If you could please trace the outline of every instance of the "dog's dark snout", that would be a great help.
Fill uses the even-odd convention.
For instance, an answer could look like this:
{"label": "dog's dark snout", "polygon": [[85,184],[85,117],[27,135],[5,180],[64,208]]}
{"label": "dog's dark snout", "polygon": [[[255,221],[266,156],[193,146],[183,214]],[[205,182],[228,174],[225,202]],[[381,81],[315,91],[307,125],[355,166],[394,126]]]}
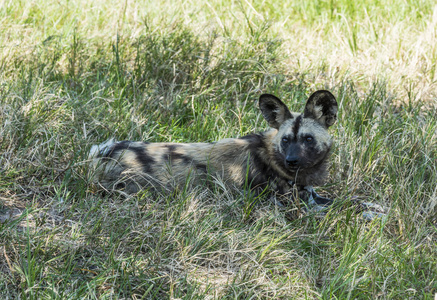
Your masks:
{"label": "dog's dark snout", "polygon": [[286,158],[286,162],[288,166],[297,166],[299,160],[298,159],[296,156],[287,156]]}

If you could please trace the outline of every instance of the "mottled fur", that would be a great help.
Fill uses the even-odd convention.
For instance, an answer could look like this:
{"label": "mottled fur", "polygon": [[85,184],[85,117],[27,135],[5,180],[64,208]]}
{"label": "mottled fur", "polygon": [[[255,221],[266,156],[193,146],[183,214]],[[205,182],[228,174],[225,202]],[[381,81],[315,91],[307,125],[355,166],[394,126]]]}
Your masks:
{"label": "mottled fur", "polygon": [[93,162],[94,180],[108,190],[120,189],[132,194],[143,188],[171,188],[178,185],[184,185],[188,179],[195,181],[205,179],[209,176],[220,178],[225,184],[239,188],[248,186],[252,189],[263,189],[268,188],[280,194],[287,194],[291,188],[290,181],[301,187],[322,184],[326,178],[328,162],[332,141],[326,129],[336,121],[337,104],[333,95],[327,91],[316,91],[308,100],[303,114],[290,112],[284,103],[273,95],[265,94],[260,96],[259,107],[264,117],[272,128],[268,131],[239,138],[231,138],[212,143],[154,143],[125,141],[121,142],[109,141],[103,144],[93,146],[89,155]]}

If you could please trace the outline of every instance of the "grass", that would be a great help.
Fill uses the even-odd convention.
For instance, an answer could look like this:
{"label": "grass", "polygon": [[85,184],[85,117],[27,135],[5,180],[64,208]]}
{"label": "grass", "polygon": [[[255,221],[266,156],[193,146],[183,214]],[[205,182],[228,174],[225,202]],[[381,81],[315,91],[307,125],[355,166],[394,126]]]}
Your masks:
{"label": "grass", "polygon": [[[0,2],[0,266],[0,298],[5,299],[274,299],[433,299],[437,291],[437,129],[436,84],[437,6],[431,1],[303,1],[266,3],[261,1],[212,1],[202,4],[186,1],[19,1]],[[336,94],[340,107],[338,120],[332,132],[336,140],[329,184],[317,190],[344,203],[345,210],[332,210],[322,221],[311,215],[289,221],[287,211],[264,201],[253,207],[250,195],[235,194],[217,181],[208,188],[195,186],[170,194],[153,194],[146,191],[134,196],[100,195],[89,182],[86,158],[91,145],[113,137],[120,139],[183,142],[206,141],[239,136],[267,128],[255,104],[261,91],[280,95],[294,111],[302,110],[306,96],[323,87]],[[354,194],[390,208],[387,221],[361,222],[347,202]]]}

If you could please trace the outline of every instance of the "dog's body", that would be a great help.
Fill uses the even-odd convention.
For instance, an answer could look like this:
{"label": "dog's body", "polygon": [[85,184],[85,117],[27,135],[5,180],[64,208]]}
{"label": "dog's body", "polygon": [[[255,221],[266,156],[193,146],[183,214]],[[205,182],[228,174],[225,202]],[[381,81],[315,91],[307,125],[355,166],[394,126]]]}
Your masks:
{"label": "dog's body", "polygon": [[176,185],[185,185],[189,179],[204,180],[210,176],[220,178],[225,184],[241,188],[247,187],[253,190],[263,190],[267,188],[282,195],[287,194],[291,188],[290,181],[300,187],[318,185],[322,184],[326,178],[328,162],[332,141],[327,129],[336,121],[337,103],[333,95],[327,91],[316,91],[308,100],[303,114],[290,112],[283,102],[274,96],[266,94],[260,96],[259,105],[262,113],[272,129],[268,131],[239,138],[221,140],[213,143],[152,143],[124,141],[120,142],[111,141],[92,147],[90,157],[93,161],[95,181],[108,190],[120,189],[132,194],[144,188],[170,188]]}

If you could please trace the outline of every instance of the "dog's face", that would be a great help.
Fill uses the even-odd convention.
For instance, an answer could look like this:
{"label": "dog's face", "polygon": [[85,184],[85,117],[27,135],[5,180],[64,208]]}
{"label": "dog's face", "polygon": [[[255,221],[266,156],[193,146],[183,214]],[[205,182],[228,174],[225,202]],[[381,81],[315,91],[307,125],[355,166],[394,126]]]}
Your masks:
{"label": "dog's face", "polygon": [[321,90],[314,93],[309,97],[303,114],[295,113],[290,112],[284,103],[276,97],[272,95],[266,94],[260,96],[259,104],[262,114],[272,128],[277,129],[277,133],[273,140],[273,146],[275,153],[275,162],[291,173],[295,173],[300,169],[307,169],[312,167],[323,161],[330,150],[332,144],[331,137],[326,129],[335,123],[337,114],[337,103],[334,96],[328,91]]}

